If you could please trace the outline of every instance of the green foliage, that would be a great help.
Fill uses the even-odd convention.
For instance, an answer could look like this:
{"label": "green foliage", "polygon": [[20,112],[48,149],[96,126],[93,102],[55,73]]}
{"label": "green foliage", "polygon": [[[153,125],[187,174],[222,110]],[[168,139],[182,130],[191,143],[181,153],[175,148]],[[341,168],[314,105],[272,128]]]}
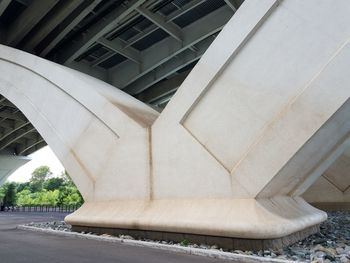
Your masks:
{"label": "green foliage", "polygon": [[32,176],[29,181],[30,190],[33,192],[37,192],[42,190],[43,188],[43,184],[48,177],[52,174],[49,167],[47,166],[41,166],[37,168],[32,172]]}
{"label": "green foliage", "polygon": [[180,244],[182,246],[188,247],[187,246],[191,243],[186,239],[185,239],[181,241]]}
{"label": "green foliage", "polygon": [[29,190],[30,188],[30,183],[28,182],[24,182],[26,183],[18,183],[17,188],[17,193],[20,192],[24,190]]}
{"label": "green foliage", "polygon": [[43,188],[49,191],[51,191],[59,189],[64,186],[65,181],[64,178],[56,177],[52,177],[54,178],[50,178],[43,182]]}
{"label": "green foliage", "polygon": [[51,173],[49,167],[45,166],[41,166],[33,171],[30,181],[25,183],[7,183],[0,187],[0,201],[6,206],[12,206],[16,205],[21,206],[31,206],[46,205],[50,206],[67,205],[80,205],[84,202],[80,193],[66,172],[59,177],[50,177]]}
{"label": "green foliage", "polygon": [[16,183],[5,183],[0,189],[0,195],[1,203],[6,206],[12,206],[16,204],[16,190],[17,186]]}

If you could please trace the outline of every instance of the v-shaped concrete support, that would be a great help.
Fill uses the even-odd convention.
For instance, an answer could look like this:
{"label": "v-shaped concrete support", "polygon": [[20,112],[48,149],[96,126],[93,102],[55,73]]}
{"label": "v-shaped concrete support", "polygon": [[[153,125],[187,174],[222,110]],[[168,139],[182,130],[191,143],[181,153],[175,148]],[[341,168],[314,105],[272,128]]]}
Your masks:
{"label": "v-shaped concrete support", "polygon": [[189,75],[160,116],[149,107],[108,85],[85,75],[4,46],[0,46],[0,93],[13,102],[29,119],[58,156],[81,191],[86,201],[80,209],[65,219],[68,223],[81,227],[137,230],[145,235],[151,231],[155,235],[162,233],[162,238],[185,238],[205,238],[210,243],[218,240],[213,237],[221,237],[227,247],[253,246],[258,248],[289,243],[317,230],[317,225],[326,219],[326,214],[306,203],[301,196],[327,169],[348,144],[350,128],[350,76],[348,72],[350,65],[350,16],[350,3],[346,0],[332,1],[246,0]]}

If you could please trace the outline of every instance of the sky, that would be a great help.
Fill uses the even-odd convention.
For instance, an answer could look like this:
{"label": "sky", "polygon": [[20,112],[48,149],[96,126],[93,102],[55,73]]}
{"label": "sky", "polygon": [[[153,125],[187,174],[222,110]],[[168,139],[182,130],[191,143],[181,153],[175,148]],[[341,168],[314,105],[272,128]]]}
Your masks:
{"label": "sky", "polygon": [[41,149],[30,155],[28,156],[32,158],[33,159],[15,171],[8,179],[9,181],[20,182],[25,182],[29,180],[31,176],[31,173],[38,167],[44,165],[49,166],[51,171],[53,174],[53,176],[59,176],[64,170],[64,168],[52,151],[49,146],[46,146]]}

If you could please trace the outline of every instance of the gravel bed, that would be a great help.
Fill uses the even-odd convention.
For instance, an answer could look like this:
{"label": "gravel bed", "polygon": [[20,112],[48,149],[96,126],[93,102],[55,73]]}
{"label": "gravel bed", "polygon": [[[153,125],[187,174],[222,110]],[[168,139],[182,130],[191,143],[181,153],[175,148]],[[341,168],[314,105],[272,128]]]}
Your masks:
{"label": "gravel bed", "polygon": [[[234,251],[228,251],[235,254],[258,256],[266,258],[270,258],[290,260],[305,262],[322,263],[335,262],[350,263],[350,211],[338,211],[336,212],[328,212],[328,220],[321,224],[320,233],[315,234],[297,243],[280,250],[248,251],[232,250]],[[64,223],[64,221],[57,221],[53,222],[31,223],[26,225],[46,229],[50,229],[62,231],[71,232],[71,226]],[[162,241],[158,241],[146,239],[141,239],[142,241],[173,245],[178,245],[188,247],[224,251],[226,251],[216,246],[210,246],[203,244],[192,244],[184,240],[179,243]],[[126,235],[119,235],[118,238],[131,240],[135,240],[132,236]],[[110,237],[110,235],[104,234],[100,236]],[[86,233],[82,232],[82,234],[94,234],[92,233]]]}

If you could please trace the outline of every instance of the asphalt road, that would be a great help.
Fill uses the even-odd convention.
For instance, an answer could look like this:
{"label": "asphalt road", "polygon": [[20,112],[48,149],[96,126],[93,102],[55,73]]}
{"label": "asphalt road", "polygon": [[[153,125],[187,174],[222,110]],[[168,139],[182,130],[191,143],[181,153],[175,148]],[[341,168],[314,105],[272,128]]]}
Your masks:
{"label": "asphalt road", "polygon": [[6,212],[0,212],[0,262],[3,263],[42,263],[56,263],[61,262],[88,263],[88,262],[103,263],[115,262],[122,263],[175,263],[179,262],[184,263],[225,263],[230,261],[214,259],[203,257],[170,252],[155,249],[129,246],[124,244],[101,242],[102,241],[87,240],[71,237],[66,237],[20,230],[16,229],[16,225],[32,222],[62,220],[65,214],[56,213]]}

